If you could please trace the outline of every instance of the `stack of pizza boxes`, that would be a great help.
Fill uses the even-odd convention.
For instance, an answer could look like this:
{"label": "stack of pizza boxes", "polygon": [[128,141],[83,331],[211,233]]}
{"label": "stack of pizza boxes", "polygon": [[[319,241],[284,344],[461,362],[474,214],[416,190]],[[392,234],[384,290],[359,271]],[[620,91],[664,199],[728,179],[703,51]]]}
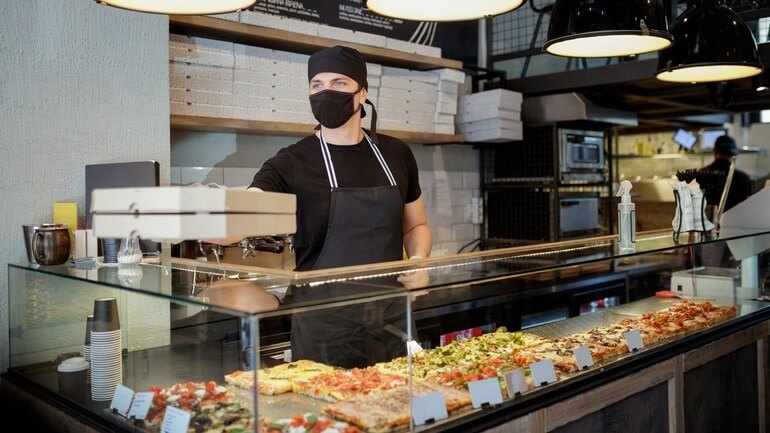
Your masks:
{"label": "stack of pizza boxes", "polygon": [[459,100],[457,119],[458,131],[464,135],[464,140],[468,142],[500,142],[521,140],[523,136],[521,117],[522,94],[514,91],[503,89],[496,89],[462,96]]}

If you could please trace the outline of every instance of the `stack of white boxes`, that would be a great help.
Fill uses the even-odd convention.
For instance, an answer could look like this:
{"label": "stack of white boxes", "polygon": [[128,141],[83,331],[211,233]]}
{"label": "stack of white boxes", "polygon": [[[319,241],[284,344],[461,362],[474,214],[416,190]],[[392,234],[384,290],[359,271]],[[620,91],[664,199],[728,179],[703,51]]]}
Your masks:
{"label": "stack of white boxes", "polygon": [[435,133],[450,134],[455,134],[455,117],[457,113],[459,86],[465,82],[465,75],[462,71],[450,69],[442,69],[437,71],[439,78],[437,101],[434,118],[435,128]]}
{"label": "stack of white boxes", "polygon": [[234,101],[233,90],[234,59],[233,43],[229,42],[171,34],[169,45],[170,71],[170,106],[172,114],[227,118],[233,118],[232,106]]}
{"label": "stack of white boxes", "polygon": [[503,89],[497,89],[460,96],[457,117],[457,125],[460,133],[464,134],[464,140],[468,142],[500,142],[518,140],[523,139],[523,132],[521,120],[521,111],[522,97],[521,93]]}
{"label": "stack of white boxes", "polygon": [[379,128],[390,130],[420,132],[434,132],[434,114],[436,110],[439,76],[434,72],[415,71],[397,68],[383,67],[379,94],[378,115]]}

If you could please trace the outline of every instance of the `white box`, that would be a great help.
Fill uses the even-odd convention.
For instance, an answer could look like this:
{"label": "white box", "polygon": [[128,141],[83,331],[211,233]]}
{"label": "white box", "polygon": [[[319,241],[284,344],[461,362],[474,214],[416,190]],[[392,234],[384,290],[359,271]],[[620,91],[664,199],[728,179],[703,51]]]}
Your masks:
{"label": "white box", "polygon": [[274,56],[274,50],[266,48],[240,44],[235,43],[234,46],[234,53],[236,56],[238,55],[250,57],[254,57],[268,59],[272,59]]}
{"label": "white box", "polygon": [[459,84],[454,82],[445,80],[441,80],[439,83],[438,90],[442,92],[449,93],[451,93],[457,95],[459,90]]}
{"label": "white box", "polygon": [[237,81],[233,83],[233,93],[237,94],[270,98],[276,98],[289,99],[303,102],[308,105],[308,93],[307,89],[301,89],[290,87],[284,87],[277,84],[268,84],[248,83]]}
{"label": "white box", "polygon": [[456,110],[458,103],[458,98],[456,94],[442,92],[438,92],[437,103],[438,105],[442,105],[447,104],[454,107]]}
{"label": "white box", "polygon": [[443,68],[435,71],[439,74],[440,79],[443,81],[448,81],[456,83],[461,84],[465,83],[466,75],[462,70],[451,69],[447,68]]}
{"label": "white box", "polygon": [[521,111],[522,97],[521,93],[505,89],[496,89],[465,95],[460,97],[460,103],[466,106],[475,108],[495,106],[504,107],[509,110],[517,111]]}
{"label": "white box", "polygon": [[218,53],[210,51],[205,51],[194,49],[186,49],[171,45],[169,49],[169,61],[182,62],[200,65],[216,66],[226,68],[233,68],[235,63],[233,53]]}
{"label": "white box", "polygon": [[373,63],[366,63],[367,70],[367,74],[370,75],[382,76],[382,65]]}
{"label": "white box", "polygon": [[471,122],[461,123],[456,124],[459,132],[464,133],[493,129],[506,129],[513,130],[522,128],[521,121],[497,118],[495,119],[489,119]]}
{"label": "white box", "polygon": [[287,112],[304,113],[305,111],[309,111],[309,104],[303,102],[303,101],[283,99],[268,97],[267,98],[263,97],[237,94],[233,106],[241,108],[253,108],[262,110],[283,111]]}
{"label": "white box", "polygon": [[433,125],[433,113],[427,113],[413,112],[406,110],[392,110],[381,108],[378,111],[378,119],[393,120],[401,120],[416,123],[428,123]]}
{"label": "white box", "polygon": [[170,101],[170,113],[176,115],[198,116],[222,118],[233,118],[233,106],[222,106],[199,104],[180,102]]}
{"label": "white box", "polygon": [[500,142],[522,140],[523,136],[522,129],[514,129],[510,130],[506,129],[490,129],[486,130],[475,131],[463,134],[466,142]]}
{"label": "white box", "polygon": [[445,134],[454,134],[456,133],[455,126],[452,124],[435,124],[435,131],[436,133]]}
{"label": "white box", "polygon": [[381,83],[380,76],[372,75],[368,75],[367,77],[367,81],[370,89],[379,87]]}
{"label": "white box", "polygon": [[234,81],[239,82],[250,83],[264,85],[274,85],[287,88],[303,89],[306,93],[308,90],[308,85],[306,77],[302,77],[278,74],[273,72],[261,71],[242,70],[236,69],[234,72]]}
{"label": "white box", "polygon": [[437,104],[436,112],[442,114],[456,115],[458,112],[457,104],[454,104],[448,101]]}
{"label": "white box", "polygon": [[405,130],[407,124],[405,118],[404,120],[400,120],[384,119],[378,118],[378,129],[386,130],[399,131]]}
{"label": "white box", "polygon": [[358,31],[354,31],[354,41],[361,44],[385,48],[387,43],[386,41],[388,39],[384,36],[365,32]]}
{"label": "white box", "polygon": [[336,27],[321,24],[318,29],[318,36],[331,39],[348,42],[355,42],[354,36],[354,32],[352,30]]}
{"label": "white box", "polygon": [[170,46],[176,46],[182,48],[196,48],[202,51],[221,52],[233,54],[234,50],[234,43],[230,41],[224,41],[199,37],[175,34],[171,33],[169,36],[169,40]]}
{"label": "white box", "polygon": [[437,98],[437,92],[423,92],[401,89],[390,88],[381,86],[379,89],[379,97],[384,98],[399,99],[412,101],[431,104],[436,104]]}
{"label": "white box", "polygon": [[233,12],[229,13],[220,14],[212,15],[206,15],[209,17],[213,18],[226,20],[230,21],[234,21],[238,22],[240,19],[240,12]]}
{"label": "white box", "polygon": [[483,120],[500,118],[502,119],[519,121],[521,113],[516,111],[511,111],[492,106],[488,108],[472,108],[460,107],[456,119],[458,123],[465,123]]}
{"label": "white box", "polygon": [[407,78],[389,75],[383,75],[381,78],[381,86],[384,87],[409,90],[420,92],[433,93],[437,92],[438,88],[437,86],[438,85],[416,80],[412,80]]}
{"label": "white box", "polygon": [[733,268],[701,267],[697,268],[673,272],[671,276],[671,290],[681,295],[687,296],[729,298],[746,298],[751,297],[751,293],[747,296],[735,291],[740,287],[740,272]]}
{"label": "white box", "polygon": [[383,67],[382,72],[382,76],[390,76],[408,79],[411,81],[421,81],[433,84],[438,84],[439,80],[439,75],[433,71],[418,71],[400,68],[388,67]]}
{"label": "white box", "polygon": [[437,47],[433,47],[391,38],[387,38],[386,43],[386,48],[404,52],[434,57],[441,57],[441,49]]}
{"label": "white box", "polygon": [[179,102],[199,104],[223,106],[232,106],[234,102],[234,95],[230,93],[209,92],[203,91],[170,88],[170,100],[174,102]]}
{"label": "white box", "polygon": [[240,18],[240,22],[242,23],[266,27],[276,28],[280,28],[281,24],[280,22],[281,18],[279,16],[257,12],[249,10],[250,11],[241,11]]}
{"label": "white box", "polygon": [[319,36],[319,30],[320,24],[312,22],[288,18],[282,17],[280,20],[276,21],[271,20],[271,24],[276,28],[287,31],[314,36]]}
{"label": "white box", "polygon": [[178,75],[190,78],[201,78],[230,81],[233,81],[234,71],[232,68],[226,68],[213,66],[195,65],[187,63],[171,62],[169,66],[169,71],[171,75]]}
{"label": "white box", "polygon": [[434,117],[434,122],[437,124],[446,125],[450,125],[454,126],[455,124],[455,116],[450,114],[436,113]]}
{"label": "white box", "polygon": [[233,81],[225,80],[218,80],[203,78],[187,78],[186,76],[174,75],[170,75],[170,87],[173,88],[195,90],[226,93],[233,93],[234,85]]}
{"label": "white box", "polygon": [[438,58],[442,57],[442,49],[439,47],[435,47],[427,45],[419,44],[413,44],[416,45],[415,50],[415,54],[421,55]]}
{"label": "white box", "polygon": [[378,98],[378,108],[382,110],[391,110],[395,111],[400,110],[405,110],[412,112],[429,113],[432,118],[436,107],[432,104],[421,103],[419,102],[405,101],[400,99],[384,98]]}

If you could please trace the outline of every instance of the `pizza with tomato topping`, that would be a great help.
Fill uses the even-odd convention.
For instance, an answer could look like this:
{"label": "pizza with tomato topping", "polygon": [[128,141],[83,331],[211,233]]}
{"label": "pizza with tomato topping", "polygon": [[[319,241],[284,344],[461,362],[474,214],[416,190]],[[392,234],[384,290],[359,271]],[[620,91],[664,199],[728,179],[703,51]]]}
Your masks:
{"label": "pizza with tomato topping", "polygon": [[264,419],[261,423],[260,429],[261,433],[360,433],[359,427],[349,425],[347,422],[333,420],[328,418],[311,413],[295,414],[292,418],[273,420]]}
{"label": "pizza with tomato topping", "polygon": [[[267,395],[273,395],[291,392],[296,384],[302,382],[306,381],[313,377],[325,372],[333,371],[335,368],[318,362],[307,360],[299,360],[297,361],[281,364],[274,367],[259,369],[257,372],[256,385],[260,394]],[[249,371],[235,371],[224,376],[225,380],[228,384],[244,389],[251,390],[255,387],[255,379],[254,370]]]}
{"label": "pizza with tomato topping", "polygon": [[305,381],[296,383],[295,392],[326,401],[332,402],[348,398],[358,394],[367,394],[373,391],[384,390],[406,385],[410,379],[406,376],[379,372],[378,369],[371,368],[355,368],[348,370],[336,370],[317,375]]}

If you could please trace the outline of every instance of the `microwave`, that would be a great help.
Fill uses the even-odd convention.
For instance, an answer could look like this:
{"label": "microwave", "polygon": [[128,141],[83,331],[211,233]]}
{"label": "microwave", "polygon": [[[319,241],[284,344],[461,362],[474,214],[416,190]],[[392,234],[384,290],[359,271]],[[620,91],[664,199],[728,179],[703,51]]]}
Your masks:
{"label": "microwave", "polygon": [[605,169],[604,158],[605,142],[604,133],[600,131],[585,131],[566,129],[560,129],[558,133],[560,152],[561,180],[578,180],[600,182],[604,180]]}

